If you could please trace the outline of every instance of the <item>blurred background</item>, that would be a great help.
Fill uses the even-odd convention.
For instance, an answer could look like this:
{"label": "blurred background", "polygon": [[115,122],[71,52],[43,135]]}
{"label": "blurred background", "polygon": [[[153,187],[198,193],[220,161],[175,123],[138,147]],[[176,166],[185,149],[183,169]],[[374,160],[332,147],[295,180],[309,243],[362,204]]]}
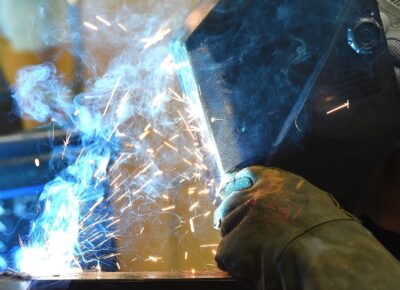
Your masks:
{"label": "blurred background", "polygon": [[[47,62],[54,63],[65,84],[76,95],[84,91],[89,80],[93,80],[103,75],[106,71],[110,61],[122,50],[126,40],[148,23],[128,19],[131,12],[145,14],[156,5],[176,14],[182,19],[198,4],[196,0],[174,1],[112,0],[103,1],[93,0],[0,0],[0,271],[15,267],[15,253],[29,234],[30,228],[38,213],[38,199],[46,183],[50,181],[68,165],[61,157],[52,151],[55,146],[62,146],[67,141],[66,133],[51,120],[40,123],[20,114],[12,98],[18,73],[22,68]],[[202,175],[172,188],[173,192],[161,194],[147,210],[150,214],[131,219],[129,215],[122,216],[123,221],[114,225],[118,231],[120,226],[122,234],[112,240],[112,246],[105,249],[102,257],[113,256],[112,262],[107,264],[102,270],[115,271],[193,271],[216,270],[214,259],[215,250],[219,240],[218,232],[213,229],[211,219],[213,207],[210,191],[193,190],[200,184],[210,184],[212,173]],[[173,214],[151,214],[151,207],[160,212],[160,208],[168,209],[169,199],[174,199]],[[110,211],[119,211],[122,205],[114,201],[110,206]],[[124,169],[127,175],[134,170],[134,165],[128,163]],[[194,213],[202,218],[192,225]],[[96,33],[101,28],[108,28],[104,34]],[[170,111],[175,112],[175,106],[169,106]],[[119,21],[111,24],[106,19]],[[129,24],[135,23],[134,30]],[[89,265],[88,270],[93,269],[93,265]],[[172,113],[171,120],[177,117]],[[111,40],[110,35],[116,36]]]}

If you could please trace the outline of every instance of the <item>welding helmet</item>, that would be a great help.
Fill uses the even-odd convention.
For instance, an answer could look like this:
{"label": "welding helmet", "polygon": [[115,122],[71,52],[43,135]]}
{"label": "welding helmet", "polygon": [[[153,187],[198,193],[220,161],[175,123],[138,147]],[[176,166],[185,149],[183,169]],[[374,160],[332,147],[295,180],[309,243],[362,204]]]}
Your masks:
{"label": "welding helmet", "polygon": [[173,53],[177,61],[182,64],[178,73],[184,92],[202,107],[203,117],[209,128],[211,142],[216,149],[216,159],[221,171],[230,172],[255,164],[277,167],[299,174],[320,188],[334,194],[345,208],[351,210],[357,203],[363,188],[375,169],[388,155],[400,138],[400,99],[393,67],[376,0],[305,1],[301,0],[286,1],[278,0],[257,1],[237,0],[207,1],[188,18],[186,30],[173,45]]}

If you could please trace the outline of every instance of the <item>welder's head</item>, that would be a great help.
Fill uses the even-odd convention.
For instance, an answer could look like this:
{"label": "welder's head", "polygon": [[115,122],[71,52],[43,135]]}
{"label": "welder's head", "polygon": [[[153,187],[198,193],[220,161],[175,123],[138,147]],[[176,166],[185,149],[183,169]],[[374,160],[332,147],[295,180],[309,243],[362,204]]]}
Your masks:
{"label": "welder's head", "polygon": [[233,171],[250,165],[259,164],[278,167],[301,175],[319,187],[333,193],[346,208],[351,209],[357,202],[362,187],[377,166],[389,153],[399,139],[400,129],[400,101],[391,59],[385,39],[383,28],[375,0],[304,1],[300,0],[288,1],[275,0],[261,1],[234,0],[212,0],[188,18],[188,33],[173,45],[175,59],[189,65],[180,67],[179,73],[182,86],[187,96],[201,103],[217,152],[216,156],[222,171]]}

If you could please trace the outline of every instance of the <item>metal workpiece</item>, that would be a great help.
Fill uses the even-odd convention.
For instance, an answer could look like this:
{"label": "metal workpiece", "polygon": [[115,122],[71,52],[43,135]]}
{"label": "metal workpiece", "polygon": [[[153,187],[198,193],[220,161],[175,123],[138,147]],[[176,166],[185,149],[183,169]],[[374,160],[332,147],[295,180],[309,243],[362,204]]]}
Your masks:
{"label": "metal workpiece", "polygon": [[113,273],[101,272],[88,272],[84,273],[74,274],[59,276],[33,277],[29,290],[41,290],[43,289],[50,290],[109,290],[113,289],[124,290],[132,289],[155,290],[164,289],[185,290],[189,289],[196,290],[222,290],[227,289],[231,290],[248,289],[247,286],[231,278],[227,273],[221,272],[200,272],[196,273],[188,272],[137,272],[127,273],[117,272]]}
{"label": "metal workpiece", "polygon": [[271,1],[222,0],[208,2],[190,15],[186,22],[186,30],[172,46],[175,59],[180,63],[178,74],[184,92],[203,108],[203,115],[211,133],[221,171],[230,172],[251,165],[275,166],[303,176],[317,186],[332,193],[346,209],[353,209],[360,198],[359,194],[380,162],[386,158],[400,137],[400,99],[391,58],[384,35],[384,31],[376,0],[301,1]]}

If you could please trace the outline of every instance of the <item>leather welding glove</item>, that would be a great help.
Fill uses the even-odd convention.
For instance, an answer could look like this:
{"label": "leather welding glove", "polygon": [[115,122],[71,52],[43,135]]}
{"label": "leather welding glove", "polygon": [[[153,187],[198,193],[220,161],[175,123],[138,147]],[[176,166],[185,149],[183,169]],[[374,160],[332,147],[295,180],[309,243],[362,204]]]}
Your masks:
{"label": "leather welding glove", "polygon": [[214,223],[220,226],[222,239],[217,251],[216,262],[221,269],[229,272],[235,277],[249,282],[258,289],[286,290],[317,289],[400,289],[400,264],[353,216],[343,210],[330,194],[322,191],[300,177],[277,169],[271,169],[260,166],[255,166],[243,170],[232,177],[220,192],[225,198],[216,211],[214,217]]}

